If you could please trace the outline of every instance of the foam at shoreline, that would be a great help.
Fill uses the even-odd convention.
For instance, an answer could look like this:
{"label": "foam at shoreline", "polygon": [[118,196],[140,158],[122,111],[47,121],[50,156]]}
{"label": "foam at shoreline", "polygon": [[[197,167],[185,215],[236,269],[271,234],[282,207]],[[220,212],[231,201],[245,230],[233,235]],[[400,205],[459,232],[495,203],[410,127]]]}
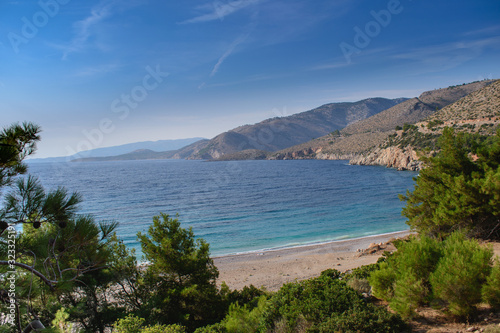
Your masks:
{"label": "foam at shoreline", "polygon": [[291,250],[319,246],[332,244],[346,242],[356,242],[365,240],[370,239],[382,237],[391,236],[395,238],[404,237],[412,232],[409,230],[404,230],[400,231],[397,231],[385,233],[370,235],[363,236],[350,238],[349,236],[343,236],[336,239],[321,241],[303,243],[289,244],[281,246],[256,250],[245,251],[234,253],[224,254],[212,256],[213,259],[218,258],[234,256],[272,252],[287,250]]}

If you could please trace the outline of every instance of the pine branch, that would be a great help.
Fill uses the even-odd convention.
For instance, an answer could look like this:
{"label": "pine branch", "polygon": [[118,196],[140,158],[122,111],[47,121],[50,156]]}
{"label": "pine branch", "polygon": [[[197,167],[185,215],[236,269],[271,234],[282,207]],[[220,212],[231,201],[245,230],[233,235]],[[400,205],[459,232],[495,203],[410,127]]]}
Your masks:
{"label": "pine branch", "polygon": [[53,292],[55,288],[55,284],[57,284],[57,281],[54,281],[50,280],[44,275],[32,267],[28,265],[22,263],[9,261],[1,260],[0,261],[0,265],[7,265],[5,266],[12,265],[16,266],[27,270],[31,272],[35,275],[39,277],[44,283],[48,285]]}

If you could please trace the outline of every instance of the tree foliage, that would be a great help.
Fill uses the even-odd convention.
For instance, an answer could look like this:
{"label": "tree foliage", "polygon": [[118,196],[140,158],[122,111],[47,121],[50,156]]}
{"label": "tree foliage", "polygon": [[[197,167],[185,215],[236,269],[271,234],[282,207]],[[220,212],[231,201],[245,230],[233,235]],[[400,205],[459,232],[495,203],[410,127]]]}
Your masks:
{"label": "tree foliage", "polygon": [[163,324],[181,324],[191,329],[215,322],[219,319],[218,311],[220,304],[216,282],[218,271],[210,257],[209,246],[204,240],[195,238],[192,229],[182,229],[178,218],[171,218],[166,213],[159,216],[155,216],[147,234],[138,234],[144,256],[148,264],[144,275],[143,286],[149,292],[144,294],[142,310],[148,321]]}
{"label": "tree foliage", "polygon": [[415,230],[423,234],[443,238],[456,230],[463,230],[473,237],[500,239],[500,129],[495,137],[489,140],[465,133],[455,133],[451,128],[445,128],[439,144],[443,148],[437,156],[427,159],[428,167],[421,171],[416,180],[415,189],[400,198],[407,202],[402,214],[408,218],[408,224]]}
{"label": "tree foliage", "polygon": [[490,274],[493,251],[487,248],[483,248],[474,240],[466,239],[464,235],[460,233],[454,233],[443,242],[443,255],[439,261],[435,271],[431,273],[430,280],[433,291],[434,297],[444,301],[449,309],[450,313],[459,317],[466,318],[474,314],[476,305],[481,302],[481,289]]}
{"label": "tree foliage", "polygon": [[[39,126],[29,123],[11,125],[0,132],[0,189],[8,188],[2,194],[3,203],[0,212],[0,295],[8,295],[7,290],[16,297],[8,297],[6,301],[15,303],[16,328],[18,332],[28,323],[34,319],[40,319],[46,326],[54,320],[58,323],[62,320],[79,321],[86,330],[94,332],[103,332],[106,325],[106,312],[109,308],[96,286],[109,283],[109,279],[103,279],[111,261],[116,223],[97,223],[92,217],[78,214],[81,197],[78,193],[70,193],[62,187],[49,191],[45,190],[36,177],[23,175],[28,169],[22,160],[35,152],[40,130]],[[15,291],[5,278],[6,271],[11,276],[15,276]],[[94,290],[94,302],[89,302],[89,290]],[[61,310],[62,304],[69,305],[65,311]],[[6,304],[2,303],[0,307],[3,311]],[[85,314],[79,317],[77,312]],[[3,231],[10,229],[8,234]]]}
{"label": "tree foliage", "polygon": [[494,282],[498,278],[493,273],[490,275],[493,254],[491,249],[480,246],[477,240],[469,239],[462,233],[457,231],[452,234],[444,241],[439,241],[423,235],[417,238],[413,238],[399,246],[397,251],[385,262],[380,264],[380,270],[372,272],[369,280],[373,288],[374,295],[389,302],[391,307],[405,317],[412,317],[418,307],[430,304],[441,304],[450,313],[463,319],[473,316],[477,305],[483,299],[491,304],[495,302],[496,293],[498,289],[483,289],[483,295],[488,294],[492,298],[482,297],[481,288],[488,281]]}
{"label": "tree foliage", "polygon": [[407,327],[398,315],[391,314],[384,309],[378,308],[372,304],[366,302],[362,295],[347,286],[346,282],[331,274],[333,269],[319,277],[299,282],[286,284],[274,295],[270,298],[268,307],[261,320],[261,331],[280,331],[291,332],[307,330],[313,332],[356,332],[360,331],[381,332],[404,332]]}
{"label": "tree foliage", "polygon": [[0,188],[9,184],[15,176],[26,173],[28,167],[22,162],[26,157],[34,153],[36,149],[36,144],[40,139],[40,135],[41,128],[34,124],[26,122],[22,124],[14,124],[3,129],[0,133]]}

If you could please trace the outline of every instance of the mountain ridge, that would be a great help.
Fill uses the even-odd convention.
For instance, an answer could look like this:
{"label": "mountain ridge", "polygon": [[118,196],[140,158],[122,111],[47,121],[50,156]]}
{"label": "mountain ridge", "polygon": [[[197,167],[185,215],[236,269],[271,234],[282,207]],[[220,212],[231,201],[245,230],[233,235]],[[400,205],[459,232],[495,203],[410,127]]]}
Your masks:
{"label": "mountain ridge", "polygon": [[405,98],[389,99],[376,97],[365,99],[355,102],[328,103],[314,109],[284,117],[278,117],[267,119],[252,125],[244,125],[218,135],[209,141],[204,149],[188,158],[195,159],[217,159],[226,154],[231,154],[250,149],[254,149],[266,151],[274,151],[305,142],[317,137],[322,136],[332,131],[343,128],[348,125],[376,114],[405,100]]}
{"label": "mountain ridge", "polygon": [[339,131],[337,135],[330,134],[303,144],[287,148],[270,155],[270,159],[316,158],[321,159],[350,159],[358,155],[363,154],[383,143],[389,135],[393,134],[397,126],[402,126],[406,123],[413,124],[426,118],[443,108],[457,101],[473,92],[477,91],[493,83],[495,80],[485,80],[423,92],[420,96],[412,98],[379,113],[371,117],[350,125]]}
{"label": "mountain ridge", "polygon": [[139,149],[149,149],[157,152],[174,150],[178,150],[201,140],[207,140],[199,137],[195,137],[193,138],[165,140],[149,141],[143,141],[119,145],[107,147],[98,148],[80,152],[71,156],[61,157],[33,158],[29,159],[29,163],[52,162],[66,162],[78,159],[86,158],[107,157],[127,154]]}
{"label": "mountain ridge", "polygon": [[500,79],[486,86],[469,94],[455,102],[441,109],[423,120],[412,125],[406,126],[392,134],[379,146],[366,153],[353,158],[349,163],[359,165],[381,165],[396,168],[400,170],[418,170],[424,167],[419,154],[431,155],[438,149],[438,139],[441,135],[445,127],[451,127],[457,132],[473,133],[484,136],[494,136],[500,124]]}

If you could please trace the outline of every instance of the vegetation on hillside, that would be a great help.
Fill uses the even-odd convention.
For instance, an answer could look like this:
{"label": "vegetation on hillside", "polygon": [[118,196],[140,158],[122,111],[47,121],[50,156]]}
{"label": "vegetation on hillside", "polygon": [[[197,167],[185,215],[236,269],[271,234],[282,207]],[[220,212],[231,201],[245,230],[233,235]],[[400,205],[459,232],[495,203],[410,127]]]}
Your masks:
{"label": "vegetation on hillside", "polygon": [[464,133],[457,133],[452,129],[445,129],[439,143],[441,149],[439,155],[427,159],[428,166],[417,177],[414,191],[400,197],[407,203],[402,213],[409,219],[408,224],[420,233],[442,239],[456,230],[463,230],[471,236],[489,239],[500,239],[500,129],[495,137],[487,139],[477,136]]}
{"label": "vegetation on hillside", "polygon": [[380,265],[380,269],[373,272],[369,279],[372,286],[374,295],[389,302],[390,307],[405,317],[414,317],[419,307],[432,304],[435,308],[439,308],[448,313],[462,319],[471,320],[476,312],[476,306],[483,300],[491,305],[496,305],[500,284],[493,287],[492,283],[486,284],[487,280],[494,281],[496,275],[492,274],[492,250],[480,246],[477,240],[467,238],[462,232],[456,231],[443,241],[421,235],[400,243],[397,251]]}

